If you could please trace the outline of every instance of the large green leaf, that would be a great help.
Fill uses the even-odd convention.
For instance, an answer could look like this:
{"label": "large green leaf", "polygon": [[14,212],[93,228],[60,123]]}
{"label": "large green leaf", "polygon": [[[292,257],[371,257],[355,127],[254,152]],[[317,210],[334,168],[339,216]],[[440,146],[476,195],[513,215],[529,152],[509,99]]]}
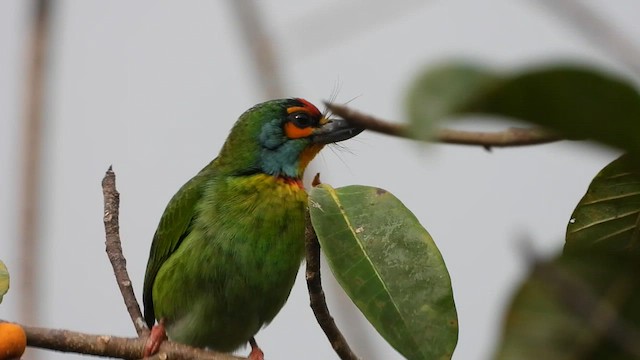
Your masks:
{"label": "large green leaf", "polygon": [[432,239],[413,214],[395,197],[385,190],[363,186],[352,186],[336,189],[321,184],[310,192],[309,206],[312,223],[317,233],[322,249],[335,276],[347,294],[377,330],[396,350],[409,359],[447,359],[451,357],[457,341],[458,325],[450,278],[441,255]]}
{"label": "large green leaf", "polygon": [[640,279],[637,275],[640,270],[640,264],[635,256],[627,253],[612,253],[595,251],[565,254],[549,262],[537,264],[529,278],[517,292],[506,317],[501,342],[497,350],[496,359],[501,360],[517,359],[521,360],[612,359],[640,359]]}
{"label": "large green leaf", "polygon": [[3,297],[7,292],[9,288],[9,274],[7,269],[4,263],[0,260],[0,303],[2,303]]}
{"label": "large green leaf", "polygon": [[565,251],[576,251],[594,247],[604,250],[637,250],[640,230],[640,165],[631,155],[624,155],[605,167],[593,180],[584,196],[578,204],[572,215],[567,228]]}
{"label": "large green leaf", "polygon": [[425,72],[414,81],[410,88],[407,101],[408,117],[413,126],[413,133],[416,138],[429,139],[437,126],[438,121],[467,107],[478,100],[478,96],[482,96],[500,83],[501,77],[497,74],[477,65],[462,63],[446,64],[431,69]]}
{"label": "large green leaf", "polygon": [[[640,155],[640,94],[629,82],[624,79],[597,69],[573,65],[553,65],[525,70],[521,72],[500,72],[478,65],[450,63],[445,66],[439,66],[420,77],[420,82],[411,87],[409,113],[420,115],[411,117],[414,127],[420,129],[442,117],[459,116],[472,113],[494,115],[521,119],[556,131],[570,139],[590,138]],[[426,92],[420,89],[436,88],[440,92]],[[437,109],[431,113],[421,109]]]}

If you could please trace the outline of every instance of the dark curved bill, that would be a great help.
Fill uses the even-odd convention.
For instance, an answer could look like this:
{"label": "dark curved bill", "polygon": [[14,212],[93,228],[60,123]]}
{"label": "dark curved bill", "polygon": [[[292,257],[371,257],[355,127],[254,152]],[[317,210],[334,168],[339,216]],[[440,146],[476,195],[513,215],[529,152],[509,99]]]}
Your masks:
{"label": "dark curved bill", "polygon": [[357,135],[362,132],[365,128],[354,127],[349,124],[345,119],[331,119],[330,121],[315,130],[310,140],[315,143],[324,144],[335,143],[349,139]]}

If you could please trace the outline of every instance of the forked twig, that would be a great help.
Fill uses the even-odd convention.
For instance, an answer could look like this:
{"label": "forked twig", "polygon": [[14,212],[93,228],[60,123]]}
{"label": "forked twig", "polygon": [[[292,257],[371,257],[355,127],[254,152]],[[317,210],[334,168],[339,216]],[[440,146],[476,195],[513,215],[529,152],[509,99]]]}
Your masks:
{"label": "forked twig", "polygon": [[110,166],[105,175],[102,181],[102,185],[104,200],[104,214],[103,219],[105,228],[106,240],[105,242],[107,255],[113,268],[117,283],[134,326],[138,335],[142,337],[149,335],[149,330],[146,325],[141,312],[140,307],[134,294],[131,281],[126,268],[126,260],[123,254],[122,249],[119,232],[119,193],[116,189],[115,178],[115,174]]}

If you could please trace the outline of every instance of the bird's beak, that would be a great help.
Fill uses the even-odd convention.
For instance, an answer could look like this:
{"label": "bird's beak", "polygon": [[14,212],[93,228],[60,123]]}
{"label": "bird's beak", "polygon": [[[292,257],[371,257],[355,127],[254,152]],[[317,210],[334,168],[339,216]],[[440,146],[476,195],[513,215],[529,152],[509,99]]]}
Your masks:
{"label": "bird's beak", "polygon": [[340,142],[351,138],[362,132],[364,128],[355,127],[351,125],[344,119],[330,119],[320,127],[315,129],[311,137],[311,142],[319,144],[326,144]]}

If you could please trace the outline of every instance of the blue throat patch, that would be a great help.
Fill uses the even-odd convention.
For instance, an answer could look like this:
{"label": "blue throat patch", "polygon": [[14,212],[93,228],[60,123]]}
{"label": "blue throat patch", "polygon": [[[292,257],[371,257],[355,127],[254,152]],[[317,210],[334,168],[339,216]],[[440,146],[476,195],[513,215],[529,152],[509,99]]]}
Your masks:
{"label": "blue throat patch", "polygon": [[301,176],[299,172],[299,161],[300,155],[307,145],[309,140],[304,138],[296,139],[289,139],[284,133],[279,119],[274,119],[263,126],[258,139],[261,145],[260,164],[263,172],[270,175],[297,178]]}

